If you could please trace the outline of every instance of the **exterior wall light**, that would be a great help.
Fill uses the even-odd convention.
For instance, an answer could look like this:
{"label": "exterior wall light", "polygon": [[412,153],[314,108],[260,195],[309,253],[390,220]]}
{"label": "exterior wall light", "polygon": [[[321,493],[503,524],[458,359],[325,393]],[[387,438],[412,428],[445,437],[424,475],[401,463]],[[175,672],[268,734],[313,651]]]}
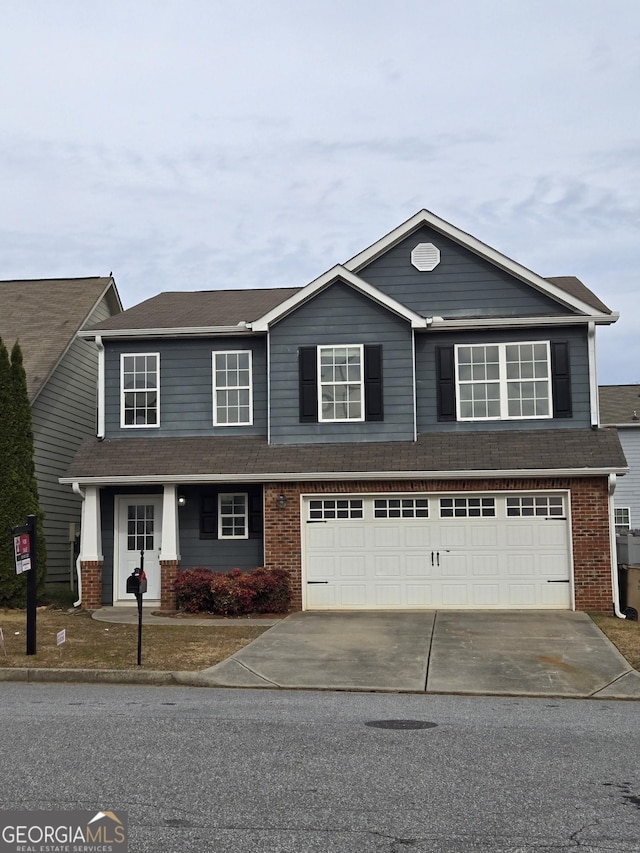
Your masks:
{"label": "exterior wall light", "polygon": [[186,506],[187,500],[185,496],[183,495],[178,495],[177,500],[178,507],[182,508],[182,507]]}
{"label": "exterior wall light", "polygon": [[276,505],[278,509],[285,509],[287,504],[287,499],[284,493],[280,493],[276,499]]}

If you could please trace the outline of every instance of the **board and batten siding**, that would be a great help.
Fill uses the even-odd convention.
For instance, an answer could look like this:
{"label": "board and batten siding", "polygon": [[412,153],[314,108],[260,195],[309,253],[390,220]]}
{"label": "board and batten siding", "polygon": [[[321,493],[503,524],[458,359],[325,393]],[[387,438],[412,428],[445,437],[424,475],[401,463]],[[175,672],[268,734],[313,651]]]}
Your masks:
{"label": "board and batten siding", "polygon": [[[266,346],[264,337],[233,336],[216,338],[164,340],[105,341],[105,437],[165,436],[242,435],[266,435]],[[253,380],[253,425],[213,426],[213,395],[212,352],[217,351],[252,350]],[[136,353],[160,353],[160,427],[146,427],[121,428],[120,423],[120,355]]]}
{"label": "board and batten siding", "polygon": [[[358,271],[358,275],[373,286],[424,316],[441,316],[445,318],[467,317],[540,316],[573,313],[569,309],[453,241],[427,226],[422,226],[383,255]],[[411,264],[411,251],[420,243],[433,243],[440,251],[441,262],[431,272],[421,272]]]}
{"label": "board and batten siding", "polygon": [[640,427],[635,427],[618,427],[618,434],[629,468],[629,473],[622,477],[617,478],[616,488],[614,494],[614,506],[620,508],[628,507],[630,511],[630,529],[640,529]]}
{"label": "board and batten siding", "polygon": [[[414,436],[412,333],[409,323],[342,282],[336,282],[275,325],[270,332],[270,391],[271,425],[270,440],[272,444],[335,443],[349,441],[375,441],[412,440]],[[325,345],[354,345],[358,344],[378,344],[382,346],[384,419],[380,421],[341,423],[300,423],[298,371],[299,347]]]}
{"label": "board and batten siding", "polygon": [[[455,431],[510,430],[517,429],[588,428],[591,424],[590,415],[589,370],[586,328],[578,327],[555,328],[472,332],[429,332],[416,334],[416,367],[418,432]],[[569,346],[572,398],[572,418],[562,418],[445,422],[438,422],[436,376],[436,347],[458,344],[485,344],[528,341],[567,341]]]}
{"label": "board and batten siding", "polygon": [[[70,462],[84,439],[95,435],[96,423],[97,350],[94,342],[76,337],[32,405],[32,416],[34,440],[34,461],[39,493],[40,506],[45,515],[43,527],[47,552],[47,584],[69,584],[73,570],[73,556],[70,525],[75,525],[75,532],[80,533],[81,501],[68,485],[61,485],[57,480],[66,474]],[[87,321],[88,326],[107,319],[112,315],[105,298],[98,305]]]}

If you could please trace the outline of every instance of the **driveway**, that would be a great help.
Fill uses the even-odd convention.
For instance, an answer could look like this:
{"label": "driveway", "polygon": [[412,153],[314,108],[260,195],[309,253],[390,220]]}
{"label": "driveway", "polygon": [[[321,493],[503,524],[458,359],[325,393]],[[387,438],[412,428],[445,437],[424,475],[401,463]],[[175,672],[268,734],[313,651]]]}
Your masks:
{"label": "driveway", "polygon": [[585,613],[558,611],[418,611],[405,612],[355,611],[351,612],[306,612],[293,614],[278,623],[232,657],[200,673],[208,683],[224,686],[302,688],[316,689],[611,698],[640,698],[640,677]]}

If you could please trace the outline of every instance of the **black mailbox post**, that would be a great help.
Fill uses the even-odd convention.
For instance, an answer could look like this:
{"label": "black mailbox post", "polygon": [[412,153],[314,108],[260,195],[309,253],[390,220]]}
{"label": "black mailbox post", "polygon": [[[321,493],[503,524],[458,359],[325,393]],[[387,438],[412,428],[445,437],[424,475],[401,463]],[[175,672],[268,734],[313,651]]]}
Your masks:
{"label": "black mailbox post", "polygon": [[138,610],[138,641],[137,664],[141,666],[142,627],[142,609],[143,595],[147,590],[147,579],[144,570],[144,550],[140,551],[140,567],[135,569],[127,579],[126,586],[126,593],[136,595]]}

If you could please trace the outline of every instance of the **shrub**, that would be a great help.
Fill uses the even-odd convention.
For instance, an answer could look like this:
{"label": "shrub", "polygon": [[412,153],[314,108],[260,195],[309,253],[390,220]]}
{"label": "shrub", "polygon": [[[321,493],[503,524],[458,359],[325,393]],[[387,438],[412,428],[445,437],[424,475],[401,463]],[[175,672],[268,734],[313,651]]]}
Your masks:
{"label": "shrub", "polygon": [[266,569],[261,567],[249,572],[243,572],[237,568],[226,574],[214,572],[207,568],[197,568],[184,570],[178,573],[175,586],[178,607],[190,613],[207,612],[229,616],[235,616],[250,613],[282,613],[289,609],[291,594],[289,573],[283,569]]}

